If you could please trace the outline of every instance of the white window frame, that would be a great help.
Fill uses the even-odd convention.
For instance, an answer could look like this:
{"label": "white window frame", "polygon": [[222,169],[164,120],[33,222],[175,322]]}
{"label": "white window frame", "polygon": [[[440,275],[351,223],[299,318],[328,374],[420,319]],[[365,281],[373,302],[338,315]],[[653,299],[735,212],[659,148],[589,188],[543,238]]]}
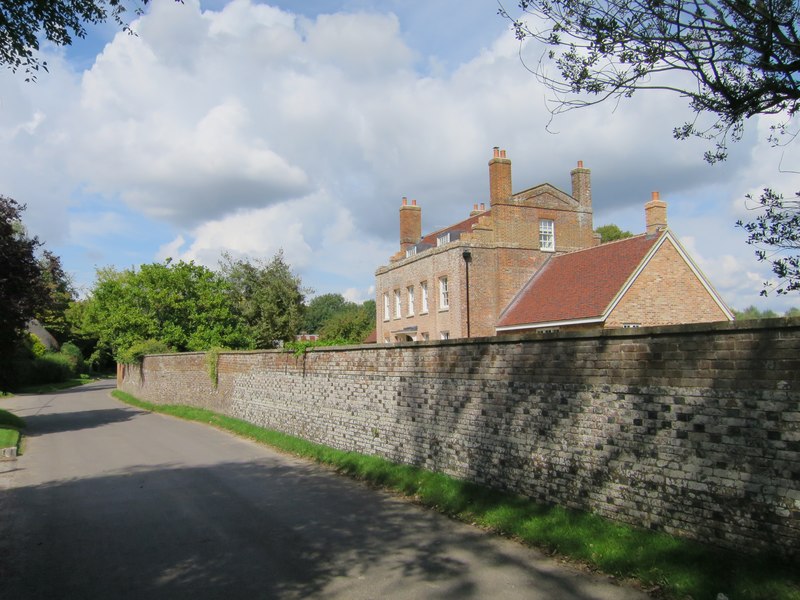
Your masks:
{"label": "white window frame", "polygon": [[450,243],[451,239],[450,232],[445,232],[447,233],[442,234],[437,237],[437,247],[440,247],[446,244]]}
{"label": "white window frame", "polygon": [[442,276],[438,278],[439,286],[439,310],[445,310],[449,309],[449,291],[448,280],[447,276]]}
{"label": "white window frame", "polygon": [[394,318],[397,319],[401,318],[402,313],[401,296],[401,291],[397,288],[394,292],[394,304],[395,302]]}
{"label": "white window frame", "polygon": [[555,228],[554,220],[550,219],[540,219],[539,224],[539,236],[540,250],[545,251],[555,251]]}
{"label": "white window frame", "polygon": [[406,258],[413,256],[417,254],[417,247],[415,246],[409,247],[411,248],[406,249]]}
{"label": "white window frame", "polygon": [[420,282],[421,294],[421,309],[420,314],[424,314],[428,313],[429,309],[428,302],[428,286],[427,281]]}
{"label": "white window frame", "polygon": [[423,332],[421,335],[422,342],[423,341],[429,341],[429,333],[427,332]]}
{"label": "white window frame", "polygon": [[390,305],[389,296],[388,292],[383,294],[384,306],[384,312],[383,321],[389,321],[391,317]]}
{"label": "white window frame", "polygon": [[415,306],[414,307],[415,301],[415,297],[414,286],[407,286],[407,298],[408,302],[407,311],[407,316],[414,316]]}
{"label": "white window frame", "polygon": [[440,339],[443,340],[449,340],[450,338],[450,336],[449,331],[441,331],[440,334]]}

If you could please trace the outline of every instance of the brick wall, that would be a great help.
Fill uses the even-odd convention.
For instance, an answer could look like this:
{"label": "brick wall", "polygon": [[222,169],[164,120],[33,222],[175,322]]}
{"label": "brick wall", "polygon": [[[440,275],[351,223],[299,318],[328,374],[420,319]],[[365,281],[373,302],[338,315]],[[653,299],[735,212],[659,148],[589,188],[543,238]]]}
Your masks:
{"label": "brick wall", "polygon": [[746,551],[767,549],[800,556],[800,319],[556,334],[314,351],[301,356],[276,352],[227,353],[219,356],[219,388],[211,386],[203,353],[146,357],[142,367],[130,367],[119,373],[119,387],[147,401],[197,404],[336,448],[374,454],[524,494],[538,500],[593,511],[610,518]]}
{"label": "brick wall", "polygon": [[656,325],[708,322],[727,320],[727,316],[704,286],[700,278],[694,273],[668,238],[650,261],[620,302],[609,315],[605,327],[619,327],[626,323],[642,323]]}

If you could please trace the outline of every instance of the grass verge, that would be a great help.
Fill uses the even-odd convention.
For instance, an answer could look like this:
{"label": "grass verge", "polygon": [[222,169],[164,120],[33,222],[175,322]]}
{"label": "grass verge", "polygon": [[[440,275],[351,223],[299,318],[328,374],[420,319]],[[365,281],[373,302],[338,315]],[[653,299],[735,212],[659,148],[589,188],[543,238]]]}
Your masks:
{"label": "grass verge", "polygon": [[142,409],[209,424],[289,453],[330,465],[340,472],[413,498],[420,503],[461,520],[481,526],[540,548],[578,561],[593,568],[620,578],[637,580],[644,589],[666,598],[716,599],[719,592],[737,600],[800,600],[800,567],[772,556],[745,556],[660,533],[612,522],[592,514],[539,504],[519,496],[491,489],[412,466],[395,464],[381,458],[336,450],[203,409],[185,406],[150,404],[119,390],[111,393],[118,399]]}
{"label": "grass verge", "polygon": [[25,423],[23,419],[8,411],[0,409],[0,448],[5,448],[16,447],[19,455],[21,435],[18,430],[25,427]]}

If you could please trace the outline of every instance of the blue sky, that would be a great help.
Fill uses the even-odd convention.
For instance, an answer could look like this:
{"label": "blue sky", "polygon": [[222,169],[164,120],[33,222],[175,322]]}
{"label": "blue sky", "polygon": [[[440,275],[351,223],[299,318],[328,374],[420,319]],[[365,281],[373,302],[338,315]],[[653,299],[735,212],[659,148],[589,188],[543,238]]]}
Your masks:
{"label": "blue sky", "polygon": [[90,290],[96,267],[126,268],[172,256],[216,266],[221,253],[267,259],[279,249],[315,293],[339,292],[358,302],[373,296],[374,271],[398,249],[398,209],[402,196],[417,199],[423,210],[423,229],[429,231],[464,218],[474,203],[488,202],[488,162],[494,145],[508,150],[516,192],[545,181],[569,191],[569,172],[580,159],[591,171],[596,226],[612,222],[637,233],[644,229],[644,204],[655,190],[667,201],[669,225],[728,303],[739,310],[751,304],[780,311],[799,304],[794,297],[758,296],[770,270],[757,262],[735,220],[751,217],[743,197],[770,185],[790,193],[799,188],[797,146],[773,149],[766,142],[770,120],[753,118],[727,163],[711,167],[702,161],[703,143],[673,141],[671,129],[691,116],[680,97],[655,93],[550,118],[547,90],[524,68],[519,55],[535,61],[542,49],[519,45],[492,1],[312,1],[257,3],[247,0],[177,3],[155,0],[133,24],[137,37],[118,32],[111,23],[91,28],[87,38],[66,49],[45,48],[50,70],[33,85],[9,71],[0,72],[0,191],[26,205],[25,224],[59,255],[81,289]]}

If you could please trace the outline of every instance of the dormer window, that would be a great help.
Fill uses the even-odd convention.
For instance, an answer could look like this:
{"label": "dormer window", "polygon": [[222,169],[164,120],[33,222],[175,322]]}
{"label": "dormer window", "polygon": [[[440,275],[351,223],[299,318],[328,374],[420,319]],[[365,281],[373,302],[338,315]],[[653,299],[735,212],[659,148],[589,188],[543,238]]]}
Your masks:
{"label": "dormer window", "polygon": [[415,246],[409,247],[411,248],[406,249],[406,258],[413,256],[417,254],[417,247]]}
{"label": "dormer window", "polygon": [[451,239],[450,232],[449,232],[442,234],[437,237],[437,247],[439,247],[444,245],[450,243]]}

